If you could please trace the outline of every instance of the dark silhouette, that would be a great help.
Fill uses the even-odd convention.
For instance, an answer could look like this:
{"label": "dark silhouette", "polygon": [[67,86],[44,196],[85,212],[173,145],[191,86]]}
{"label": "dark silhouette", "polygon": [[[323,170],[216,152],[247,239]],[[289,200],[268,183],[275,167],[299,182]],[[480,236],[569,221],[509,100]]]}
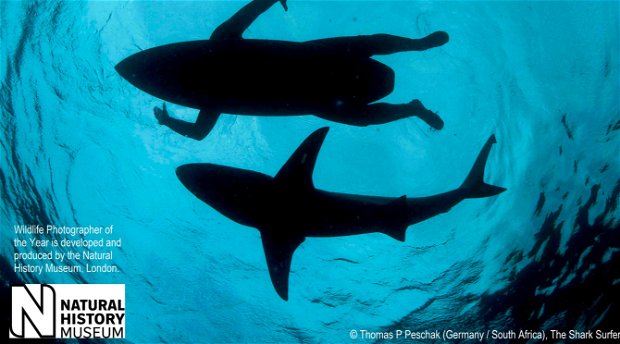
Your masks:
{"label": "dark silhouette", "polygon": [[[313,115],[336,122],[359,126],[385,123],[416,115],[437,130],[443,128],[443,122],[438,115],[425,108],[418,99],[405,104],[373,103],[393,92],[395,72],[370,56],[390,54],[405,51],[420,51],[443,45],[450,39],[445,32],[436,32],[421,39],[412,39],[384,34],[331,38],[300,42],[242,39],[242,34],[254,20],[273,5],[278,0],[253,0],[215,30],[209,40],[176,43],[148,49],[126,58],[115,67],[118,73],[139,89],[166,101],[200,110],[196,122],[191,123],[170,117],[165,107],[153,109],[159,122],[180,134],[199,140],[203,139],[212,129],[221,113],[244,115]],[[281,0],[282,4],[286,10],[286,0]]]}
{"label": "dark silhouette", "polygon": [[272,283],[280,296],[286,300],[288,296],[288,278],[292,256],[296,248],[308,237],[329,237],[354,235],[378,232],[383,233],[397,240],[404,241],[407,227],[447,211],[464,199],[488,197],[504,192],[504,188],[487,184],[483,181],[485,165],[495,137],[490,137],[479,154],[470,173],[459,188],[445,193],[427,197],[410,199],[405,196],[394,198],[335,193],[315,189],[312,179],[316,158],[329,128],[323,128],[314,132],[301,144],[274,178],[258,172],[211,164],[189,164],[178,167],[176,173],[183,185],[197,197],[237,223],[256,228],[260,231]]}

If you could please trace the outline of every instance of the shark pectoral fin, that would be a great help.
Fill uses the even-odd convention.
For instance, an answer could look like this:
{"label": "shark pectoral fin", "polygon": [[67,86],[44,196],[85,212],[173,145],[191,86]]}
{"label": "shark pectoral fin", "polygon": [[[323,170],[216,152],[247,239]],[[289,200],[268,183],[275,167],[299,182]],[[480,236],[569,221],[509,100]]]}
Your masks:
{"label": "shark pectoral fin", "polygon": [[314,132],[306,138],[292,155],[280,170],[275,177],[275,181],[279,183],[284,183],[289,187],[314,189],[312,176],[316,161],[319,152],[329,129],[328,127],[323,127]]}
{"label": "shark pectoral fin", "polygon": [[265,231],[261,231],[261,236],[269,272],[273,286],[280,297],[284,300],[288,300],[288,284],[291,262],[293,254],[296,249],[305,239],[305,237],[280,235],[278,232]]}

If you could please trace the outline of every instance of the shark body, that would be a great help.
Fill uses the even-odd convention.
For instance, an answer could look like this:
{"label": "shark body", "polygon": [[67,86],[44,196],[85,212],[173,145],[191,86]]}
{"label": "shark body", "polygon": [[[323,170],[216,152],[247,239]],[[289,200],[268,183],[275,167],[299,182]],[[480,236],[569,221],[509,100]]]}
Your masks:
{"label": "shark body", "polygon": [[258,229],[261,235],[269,272],[274,288],[283,299],[288,300],[288,280],[292,257],[295,250],[308,237],[330,237],[356,235],[379,232],[404,242],[406,230],[409,226],[446,212],[464,199],[489,197],[504,192],[504,188],[487,184],[483,180],[485,166],[492,144],[496,142],[494,135],[489,138],[479,154],[469,174],[461,186],[454,190],[432,196],[419,198],[397,197],[384,197],[336,193],[314,188],[312,176],[319,151],[329,128],[321,128],[308,136],[274,177],[254,171],[212,164],[189,164],[178,167],[175,173],[183,185],[198,198],[235,222]]}

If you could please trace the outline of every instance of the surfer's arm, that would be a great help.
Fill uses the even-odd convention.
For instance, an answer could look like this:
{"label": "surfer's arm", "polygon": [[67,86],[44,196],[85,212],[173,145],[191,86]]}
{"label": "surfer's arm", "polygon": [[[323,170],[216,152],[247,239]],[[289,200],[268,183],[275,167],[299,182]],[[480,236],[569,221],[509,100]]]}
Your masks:
{"label": "surfer's arm", "polygon": [[154,114],[160,125],[165,125],[165,123],[170,117],[167,110],[166,105],[166,103],[163,103],[163,107],[161,109],[156,106],[153,110],[154,110]]}
{"label": "surfer's arm", "polygon": [[277,2],[281,3],[285,11],[288,10],[287,4],[287,0],[253,0],[242,8],[226,21],[216,28],[211,37],[211,39],[241,39],[244,31],[262,14]]}
{"label": "surfer's arm", "polygon": [[162,109],[155,107],[154,112],[156,118],[160,124],[168,127],[179,134],[199,141],[205,138],[214,126],[219,116],[219,113],[206,110],[201,110],[195,123],[185,121],[169,116],[165,103],[164,103]]}

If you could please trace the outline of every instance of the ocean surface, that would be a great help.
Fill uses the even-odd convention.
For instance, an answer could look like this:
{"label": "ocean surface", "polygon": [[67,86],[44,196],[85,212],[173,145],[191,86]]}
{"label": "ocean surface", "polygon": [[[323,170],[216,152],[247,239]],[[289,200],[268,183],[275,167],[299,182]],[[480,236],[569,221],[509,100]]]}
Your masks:
{"label": "ocean surface", "polygon": [[[450,42],[440,48],[375,57],[396,71],[396,87],[385,101],[401,103],[417,98],[444,118],[445,128],[436,132],[414,117],[378,126],[352,127],[312,117],[259,117],[223,115],[207,138],[200,142],[187,139],[156,123],[152,109],[163,102],[135,88],[116,73],[114,65],[140,50],[169,43],[209,38],[212,31],[245,3],[238,1],[0,1],[0,67],[2,119],[0,123],[0,243],[3,305],[9,302],[9,285],[24,283],[126,283],[127,342],[373,342],[379,338],[350,339],[351,329],[386,332],[402,329],[421,331],[551,330],[620,330],[620,211],[618,207],[620,188],[620,4],[616,1],[289,1],[288,13],[276,4],[247,30],[244,37],[297,41],[364,34],[385,33],[415,38],[440,30],[450,33]],[[509,189],[497,197],[463,201],[447,213],[410,227],[404,244],[382,234],[307,239],[295,253],[291,269],[289,302],[281,300],[271,286],[258,230],[232,222],[190,194],[175,177],[175,167],[188,163],[209,162],[275,174],[305,137],[320,126],[331,126],[314,171],[315,186],[325,190],[358,194],[420,197],[450,190],[461,185],[482,145],[492,133],[498,137],[486,169],[486,181]],[[113,253],[118,273],[15,273],[15,224],[113,225],[123,247]],[[167,104],[173,116],[194,120],[197,110]]]}

